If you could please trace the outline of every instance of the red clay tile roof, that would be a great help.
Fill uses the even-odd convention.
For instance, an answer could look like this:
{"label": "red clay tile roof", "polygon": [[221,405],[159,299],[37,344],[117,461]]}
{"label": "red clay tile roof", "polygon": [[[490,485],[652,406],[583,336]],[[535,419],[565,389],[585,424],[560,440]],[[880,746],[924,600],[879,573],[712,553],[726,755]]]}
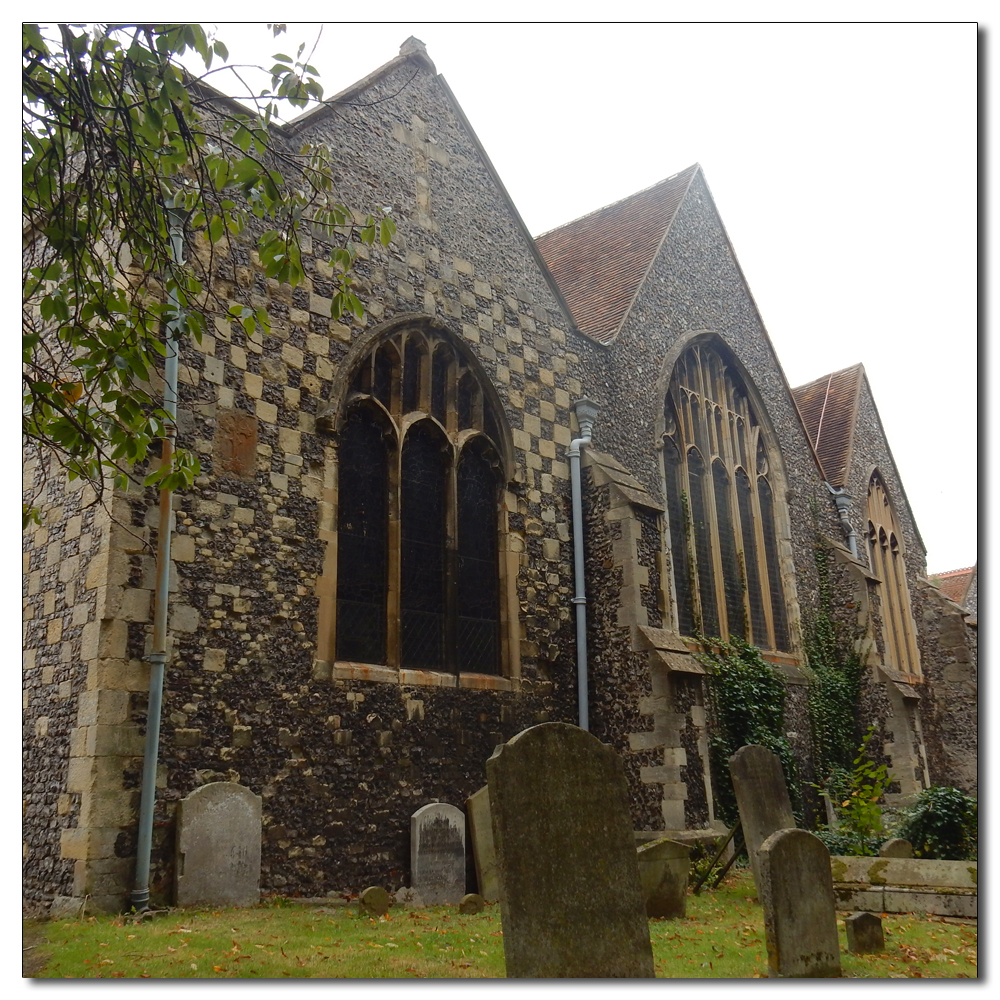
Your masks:
{"label": "red clay tile roof", "polygon": [[975,571],[975,566],[941,573],[930,574],[937,587],[948,598],[958,604],[962,604],[966,596]]}
{"label": "red clay tile roof", "polygon": [[820,463],[825,480],[833,487],[845,487],[848,474],[862,378],[864,374],[863,364],[859,364],[830,374],[815,381],[791,390]]}
{"label": "red clay tile roof", "polygon": [[615,337],[628,313],[636,293],[649,268],[691,181],[698,168],[696,164],[649,188],[537,237],[536,245],[565,299],[581,332],[603,343],[610,343]]}

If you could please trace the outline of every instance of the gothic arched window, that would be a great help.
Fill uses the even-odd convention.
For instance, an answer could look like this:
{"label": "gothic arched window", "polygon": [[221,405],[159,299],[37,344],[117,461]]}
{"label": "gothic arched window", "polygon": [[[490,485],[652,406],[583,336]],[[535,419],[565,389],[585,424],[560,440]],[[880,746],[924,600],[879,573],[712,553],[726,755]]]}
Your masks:
{"label": "gothic arched window", "polygon": [[784,589],[780,572],[775,501],[770,479],[769,448],[740,376],[715,347],[702,342],[687,349],[677,360],[665,401],[663,447],[667,516],[679,632],[744,638],[762,648],[788,651],[791,646]]}
{"label": "gothic arched window", "polygon": [[441,334],[420,328],[407,328],[380,342],[359,365],[351,383],[340,433],[338,473],[338,528],[335,645],[336,660],[427,670],[499,673],[501,664],[499,514],[502,483],[499,423],[476,372]]}
{"label": "gothic arched window", "polygon": [[882,478],[876,470],[870,479],[867,502],[869,552],[872,571],[879,579],[878,591],[880,597],[885,664],[906,673],[920,675],[920,663],[912,616],[900,530]]}

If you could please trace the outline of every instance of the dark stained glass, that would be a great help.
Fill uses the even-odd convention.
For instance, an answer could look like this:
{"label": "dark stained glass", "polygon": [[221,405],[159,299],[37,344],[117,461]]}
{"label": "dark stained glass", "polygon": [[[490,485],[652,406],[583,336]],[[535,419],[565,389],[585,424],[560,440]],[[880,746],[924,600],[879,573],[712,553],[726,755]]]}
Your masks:
{"label": "dark stained glass", "polygon": [[711,528],[708,518],[708,506],[704,464],[697,450],[693,448],[688,451],[688,476],[690,484],[690,512],[694,540],[702,618],[702,633],[708,636],[718,636],[720,631],[715,592],[711,544]]}
{"label": "dark stained glass", "polygon": [[670,550],[678,615],[678,626],[682,635],[692,635],[694,629],[691,567],[689,563],[687,533],[684,516],[682,472],[679,453],[673,441],[668,438],[664,442],[663,455],[665,470],[667,511],[670,536]]}
{"label": "dark stained glass", "polygon": [[462,671],[497,673],[500,661],[500,628],[498,578],[497,518],[499,485],[489,449],[481,439],[474,439],[464,448],[457,470],[457,501],[458,559],[457,563],[456,622],[457,663]]}
{"label": "dark stained glass", "polygon": [[388,470],[387,451],[381,428],[366,410],[355,410],[349,415],[342,433],[339,451],[339,482],[336,655],[337,659],[376,664],[385,662],[386,650],[387,548],[387,510]]}
{"label": "dark stained glass", "polygon": [[374,362],[374,381],[372,393],[387,409],[391,408],[391,403],[394,362],[397,357],[394,347],[390,344],[384,344],[376,354]]}
{"label": "dark stained glass", "polygon": [[356,372],[351,384],[351,390],[359,393],[370,394],[372,377],[370,357],[367,356]]}
{"label": "dark stained glass", "polygon": [[401,459],[400,502],[401,537],[401,661],[403,667],[442,669],[444,665],[444,634],[446,610],[446,578],[447,444],[438,431],[425,420],[411,427],[404,442]]}
{"label": "dark stained glass", "polygon": [[475,405],[477,388],[475,378],[471,372],[466,372],[462,377],[459,383],[457,396],[458,414],[458,424],[460,431],[474,426],[476,406]]}
{"label": "dark stained glass", "polygon": [[451,360],[449,353],[445,348],[441,347],[434,354],[432,366],[431,397],[431,414],[444,425],[446,422],[448,376]]}
{"label": "dark stained glass", "polygon": [[422,360],[422,353],[416,340],[411,337],[407,339],[404,354],[402,394],[403,413],[411,412],[420,408],[420,372]]}
{"label": "dark stained glass", "polygon": [[444,665],[444,635],[446,608],[446,570],[447,446],[440,434],[425,420],[411,427],[405,439],[401,458],[400,503],[401,537],[401,661],[403,667],[442,669]]}
{"label": "dark stained glass", "polygon": [[758,494],[766,562],[771,594],[771,605],[775,636],[775,648],[779,650],[789,650],[790,644],[777,548],[777,542],[772,492],[767,480],[762,476],[758,478]]}
{"label": "dark stained glass", "polygon": [[741,570],[732,519],[729,478],[721,461],[717,459],[713,464],[713,481],[715,500],[726,609],[728,635],[746,638],[745,615],[743,601],[743,575]]}
{"label": "dark stained glass", "polygon": [[746,574],[752,633],[752,642],[760,647],[770,646],[765,614],[752,509],[752,492],[749,477],[741,467],[736,472],[736,487],[743,542],[744,564]]}

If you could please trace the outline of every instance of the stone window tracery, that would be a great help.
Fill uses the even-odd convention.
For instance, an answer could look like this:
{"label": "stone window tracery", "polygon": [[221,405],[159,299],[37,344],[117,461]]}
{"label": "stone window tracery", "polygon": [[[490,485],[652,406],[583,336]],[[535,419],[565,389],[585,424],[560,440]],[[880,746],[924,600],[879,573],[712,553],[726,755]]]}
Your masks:
{"label": "stone window tracery", "polygon": [[475,370],[442,334],[420,326],[399,330],[373,348],[358,367],[348,390],[339,443],[335,647],[336,660],[429,671],[500,673],[502,657],[499,516],[503,480],[499,423]]}
{"label": "stone window tracery", "polygon": [[768,445],[740,375],[711,344],[703,342],[689,347],[676,362],[665,400],[663,446],[667,515],[678,629],[687,636],[697,631],[710,636],[741,637],[764,649],[789,651],[791,643],[778,548],[777,518]]}
{"label": "stone window tracery", "polygon": [[899,526],[883,480],[877,470],[870,478],[867,501],[869,554],[872,571],[879,579],[878,589],[882,612],[882,631],[886,665],[907,673],[920,675],[920,662],[912,616]]}

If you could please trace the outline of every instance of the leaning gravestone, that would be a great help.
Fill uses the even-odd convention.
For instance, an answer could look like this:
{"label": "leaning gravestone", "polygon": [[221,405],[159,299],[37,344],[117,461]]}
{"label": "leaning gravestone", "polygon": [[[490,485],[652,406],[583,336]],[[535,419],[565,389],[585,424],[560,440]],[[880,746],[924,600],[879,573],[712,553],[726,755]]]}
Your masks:
{"label": "leaning gravestone", "polygon": [[739,749],[730,759],[729,766],[738,807],[742,830],[751,864],[755,884],[760,895],[758,852],[764,841],[777,830],[796,828],[796,825],[780,761],[777,755],[760,745],[747,745]]}
{"label": "leaning gravestone", "polygon": [[244,786],[225,781],[210,783],[197,788],[179,803],[177,816],[176,881],[176,902],[178,906],[206,905],[221,906],[244,906],[258,904],[261,860],[261,798]]}
{"label": "leaning gravestone", "polygon": [[665,838],[661,838],[640,846],[636,850],[640,879],[645,899],[647,916],[653,918],[681,918],[685,917],[691,846]]}
{"label": "leaning gravestone", "polygon": [[784,829],[771,834],[760,847],[758,857],[761,879],[758,890],[764,914],[769,976],[785,978],[818,978],[841,976],[840,954],[829,852],[820,839],[805,830]]}
{"label": "leaning gravestone", "polygon": [[465,814],[455,806],[444,803],[431,803],[420,808],[411,817],[411,865],[412,887],[419,895],[425,905],[458,904],[466,893],[465,874]]}
{"label": "leaning gravestone", "polygon": [[645,906],[639,878],[624,767],[615,752],[582,729],[563,723],[547,723],[527,729],[496,749],[486,764],[494,840],[497,854],[506,974],[508,978],[653,978],[654,970]]}
{"label": "leaning gravestone", "polygon": [[486,900],[494,902],[499,900],[499,884],[496,866],[496,859],[489,803],[488,787],[484,786],[465,800],[479,892]]}

